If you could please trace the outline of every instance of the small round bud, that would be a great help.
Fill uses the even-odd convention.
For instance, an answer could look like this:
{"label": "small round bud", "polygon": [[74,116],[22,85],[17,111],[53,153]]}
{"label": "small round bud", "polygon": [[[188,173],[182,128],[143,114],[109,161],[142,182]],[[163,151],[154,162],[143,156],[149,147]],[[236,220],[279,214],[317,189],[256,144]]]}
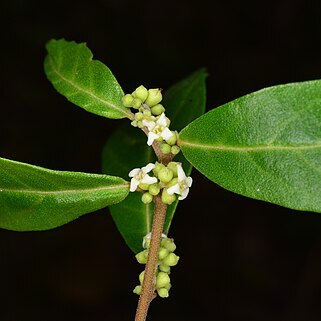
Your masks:
{"label": "small round bud", "polygon": [[149,89],[148,92],[148,96],[145,102],[149,107],[152,107],[156,105],[161,102],[162,98],[161,90],[157,88],[158,89]]}
{"label": "small round bud", "polygon": [[156,288],[159,289],[157,288],[162,288],[166,286],[166,285],[170,283],[170,278],[168,274],[164,272],[160,272],[157,274],[156,281]]}
{"label": "small round bud", "polygon": [[159,260],[163,260],[169,253],[169,251],[165,248],[161,247],[158,254],[158,258]]}
{"label": "small round bud", "polygon": [[171,152],[173,155],[177,155],[180,151],[180,147],[179,147],[176,145],[175,145],[171,147]]}
{"label": "small round bud", "polygon": [[148,96],[148,90],[142,85],[137,88],[136,88],[135,92],[135,96],[141,100],[143,102],[145,101]]}
{"label": "small round bud", "polygon": [[143,283],[145,271],[142,271],[139,276],[139,280],[141,284]]}
{"label": "small round bud", "polygon": [[173,240],[174,239],[167,238],[163,238],[161,242],[161,246],[169,250],[169,252],[174,252],[176,250],[176,246]]}
{"label": "small round bud", "polygon": [[160,149],[163,154],[169,154],[171,151],[171,147],[170,145],[166,143],[162,143],[160,146]]}
{"label": "small round bud", "polygon": [[[147,250],[145,250],[143,251],[146,259],[147,259],[149,251]],[[148,245],[148,247],[149,247],[149,246]]]}
{"label": "small round bud", "polygon": [[147,259],[146,259],[144,251],[140,252],[135,255],[135,257],[138,262],[138,263],[142,264],[146,264],[147,263]]}
{"label": "small round bud", "polygon": [[144,126],[142,121],[138,121],[137,123],[137,127],[141,128],[145,127]]}
{"label": "small round bud", "polygon": [[165,288],[159,288],[161,289],[157,289],[157,291],[158,295],[162,298],[166,298],[169,297],[169,291]]}
{"label": "small round bud", "polygon": [[170,266],[174,266],[178,263],[179,259],[179,256],[175,255],[177,254],[171,253],[161,262],[164,264]]}
{"label": "small round bud", "polygon": [[131,122],[131,124],[133,127],[137,127],[138,125],[136,120],[135,120]]}
{"label": "small round bud", "polygon": [[167,125],[167,127],[169,127],[171,123],[170,119],[167,117],[165,117]]}
{"label": "small round bud", "polygon": [[161,169],[158,174],[158,177],[161,182],[166,183],[170,182],[171,181],[173,177],[173,173],[169,168],[165,167],[166,168]]}
{"label": "small round bud", "polygon": [[141,183],[137,186],[143,190],[146,190],[146,192],[149,188],[149,184]]}
{"label": "small round bud", "polygon": [[176,135],[174,131],[172,131],[172,133],[173,135],[168,139],[166,141],[167,144],[171,145],[171,146],[176,144],[177,139]]}
{"label": "small round bud", "polygon": [[158,195],[160,191],[160,187],[158,183],[154,183],[154,184],[149,185],[149,189],[148,190],[150,194],[154,196]]}
{"label": "small round bud", "polygon": [[158,105],[153,106],[151,109],[152,114],[156,116],[158,116],[162,114],[165,110],[164,106],[160,104],[156,104]]}
{"label": "small round bud", "polygon": [[169,164],[168,162],[167,168],[171,169],[174,175],[174,177],[177,177],[178,175],[178,171],[177,167],[178,163],[176,162],[170,162]]}
{"label": "small round bud", "polygon": [[132,104],[134,99],[131,94],[126,94],[126,95],[122,97],[122,102],[125,107],[132,107]]}
{"label": "small round bud", "polygon": [[140,295],[142,290],[142,286],[136,286],[134,290],[133,289],[133,293]]}
{"label": "small round bud", "polygon": [[168,284],[164,287],[164,288],[168,290],[169,291],[172,286],[170,283]]}
{"label": "small round bud", "polygon": [[176,199],[175,193],[171,195],[167,193],[166,189],[163,189],[162,196],[162,202],[169,205],[173,203]]}
{"label": "small round bud", "polygon": [[143,115],[146,117],[150,117],[151,115],[151,111],[147,109],[146,108],[143,112]]}
{"label": "small round bud", "polygon": [[134,98],[132,102],[132,107],[136,109],[139,109],[140,105],[141,107],[142,101],[138,98]]}
{"label": "small round bud", "polygon": [[141,199],[143,203],[148,204],[152,202],[153,198],[153,197],[149,192],[145,192],[142,196]]}
{"label": "small round bud", "polygon": [[159,171],[164,168],[165,168],[165,165],[164,165],[160,163],[156,162],[155,166],[153,170],[153,174],[154,172],[155,176],[158,176]]}
{"label": "small round bud", "polygon": [[144,117],[142,112],[137,112],[135,115],[135,119],[138,121],[142,120]]}
{"label": "small round bud", "polygon": [[170,269],[171,269],[168,265],[162,264],[160,264],[158,268],[159,268],[159,270],[168,274],[170,273]]}

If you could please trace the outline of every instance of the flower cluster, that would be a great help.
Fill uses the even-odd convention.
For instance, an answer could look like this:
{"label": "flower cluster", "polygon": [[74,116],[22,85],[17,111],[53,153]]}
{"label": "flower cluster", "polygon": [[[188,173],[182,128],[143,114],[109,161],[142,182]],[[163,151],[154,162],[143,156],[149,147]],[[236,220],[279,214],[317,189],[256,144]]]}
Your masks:
{"label": "flower cluster", "polygon": [[148,139],[147,143],[150,147],[154,141],[160,142],[160,150],[165,154],[171,153],[175,155],[179,153],[180,149],[176,144],[178,137],[178,132],[169,130],[170,120],[166,117],[164,105],[160,104],[162,97],[161,89],[147,89],[141,85],[131,94],[126,94],[122,100],[124,107],[133,108],[138,110],[134,115],[134,119],[131,124],[135,127],[144,128],[148,129]]}
{"label": "flower cluster", "polygon": [[[171,270],[171,267],[176,265],[178,263],[179,257],[174,253],[176,246],[173,239],[167,238],[166,235],[162,235],[161,245],[158,254],[158,262],[156,272],[156,276],[155,289],[160,297],[165,298],[169,296],[169,291],[171,287],[170,279],[169,275]],[[145,249],[141,252],[139,252],[136,256],[137,261],[141,264],[146,264],[149,249],[150,241],[150,233],[144,239],[143,245]],[[139,275],[140,285],[136,286],[133,292],[139,295],[141,294],[143,280],[144,278],[144,271]]]}
{"label": "flower cluster", "polygon": [[166,166],[163,164],[156,162],[156,164],[150,163],[144,167],[134,169],[129,173],[129,177],[131,177],[130,190],[132,192],[136,191],[138,188],[143,191],[142,200],[145,204],[152,203],[153,197],[161,193],[163,203],[168,204],[172,204],[176,199],[178,194],[178,199],[182,200],[186,198],[189,192],[189,189],[192,184],[192,177],[187,177],[180,162],[171,162]]}

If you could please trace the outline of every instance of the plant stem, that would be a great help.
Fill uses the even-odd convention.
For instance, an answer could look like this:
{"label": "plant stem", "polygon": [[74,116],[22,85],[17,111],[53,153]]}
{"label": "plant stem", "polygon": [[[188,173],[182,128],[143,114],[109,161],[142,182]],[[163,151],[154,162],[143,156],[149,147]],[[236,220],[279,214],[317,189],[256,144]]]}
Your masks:
{"label": "plant stem", "polygon": [[154,197],[154,215],[151,238],[145,271],[141,294],[139,298],[138,306],[136,312],[135,321],[145,321],[150,303],[154,297],[155,279],[156,267],[157,269],[158,256],[163,228],[166,215],[167,205],[162,202],[160,194]]}

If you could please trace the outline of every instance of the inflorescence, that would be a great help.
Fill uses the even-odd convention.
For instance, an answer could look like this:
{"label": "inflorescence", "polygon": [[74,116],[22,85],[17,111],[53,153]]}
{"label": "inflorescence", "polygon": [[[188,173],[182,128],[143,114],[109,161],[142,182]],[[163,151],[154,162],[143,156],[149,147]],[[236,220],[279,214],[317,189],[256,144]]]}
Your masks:
{"label": "inflorescence", "polygon": [[[155,289],[160,297],[165,298],[169,297],[169,291],[171,287],[170,279],[169,275],[171,271],[171,267],[175,266],[178,262],[179,258],[174,252],[176,248],[176,246],[173,239],[167,237],[163,234],[160,248],[158,254],[158,262],[156,270],[155,279]],[[144,250],[138,253],[136,256],[138,263],[146,265],[150,242],[150,234],[144,237],[144,238],[143,244]],[[140,295],[142,290],[142,285],[144,277],[144,271],[139,274],[140,285],[136,286],[133,292]]]}

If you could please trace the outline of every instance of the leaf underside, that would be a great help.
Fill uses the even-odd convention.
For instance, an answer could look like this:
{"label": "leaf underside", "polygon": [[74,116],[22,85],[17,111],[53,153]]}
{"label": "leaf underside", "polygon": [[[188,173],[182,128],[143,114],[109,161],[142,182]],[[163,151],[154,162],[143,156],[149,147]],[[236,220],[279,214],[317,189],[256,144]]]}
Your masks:
{"label": "leaf underside", "polygon": [[43,168],[6,159],[0,157],[0,227],[5,229],[21,231],[48,230],[63,225],[75,219],[84,214],[92,212],[123,200],[127,195],[129,191],[129,184],[121,178],[98,174],[90,174],[75,172],[56,171]]}
{"label": "leaf underside", "polygon": [[[155,162],[156,158],[151,147],[147,146],[147,137],[143,132],[134,127],[128,125],[118,129],[109,139],[103,151],[103,173],[112,173],[123,178],[128,179],[128,174],[131,169],[145,166],[149,162]],[[166,109],[166,114],[171,120],[171,129],[175,129],[179,130],[191,121],[204,113],[205,109],[205,81],[207,74],[202,68],[164,92],[163,103]],[[118,204],[109,207],[113,218],[118,229],[133,252],[137,253],[142,250],[142,238],[151,231],[153,218],[153,204],[144,204],[141,200],[141,193],[136,192],[130,194],[125,200]],[[168,234],[172,219],[178,203],[178,200],[168,207],[167,213],[164,226],[164,233]],[[180,153],[174,160],[182,162],[185,172],[189,175],[192,169],[192,167]]]}
{"label": "leaf underside", "polygon": [[88,49],[85,43],[78,44],[72,41],[70,42],[63,39],[57,40],[53,39],[48,42],[46,46],[48,53],[44,63],[44,67],[46,75],[57,91],[77,106],[81,107],[90,112],[104,117],[117,119],[126,117],[131,118],[131,113],[128,108],[124,107],[122,104],[123,91],[116,79],[108,67],[98,60],[93,60],[92,52]]}
{"label": "leaf underside", "polygon": [[310,81],[276,86],[264,89],[245,96],[212,110],[194,121],[180,132],[180,144],[184,155],[197,169],[214,182],[226,189],[245,196],[273,203],[293,209],[310,211],[321,212],[321,80]]}

